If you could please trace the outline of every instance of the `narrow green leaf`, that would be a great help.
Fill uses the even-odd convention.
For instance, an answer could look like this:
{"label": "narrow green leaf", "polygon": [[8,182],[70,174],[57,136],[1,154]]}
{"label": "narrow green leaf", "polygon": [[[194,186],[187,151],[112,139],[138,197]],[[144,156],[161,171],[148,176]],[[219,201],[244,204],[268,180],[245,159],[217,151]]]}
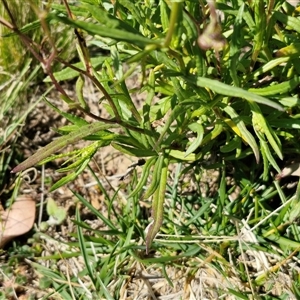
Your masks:
{"label": "narrow green leaf", "polygon": [[89,123],[85,120],[79,117],[69,113],[64,112],[55,106],[50,102],[45,98],[47,97],[43,97],[44,100],[47,104],[49,106],[55,111],[64,117],[69,121],[73,123],[74,125],[79,126],[83,126],[88,124]]}
{"label": "narrow green leaf", "polygon": [[200,158],[202,155],[202,153],[196,154],[192,153],[188,155],[187,156],[185,152],[178,150],[168,150],[167,148],[166,152],[167,154],[176,159],[183,161],[188,161],[193,162]]}
{"label": "narrow green leaf", "polygon": [[[286,250],[297,249],[297,251],[300,247],[300,243],[289,238],[283,237],[278,234],[270,233],[263,229],[263,237],[265,237],[269,240],[273,241],[279,245],[280,247],[286,251]],[[274,232],[274,230],[271,231]]]}
{"label": "narrow green leaf", "polygon": [[54,154],[40,161],[39,164],[42,165],[54,160],[62,158],[71,157],[73,157],[80,153],[81,149],[76,149],[74,150],[62,153],[56,154]]}
{"label": "narrow green leaf", "polygon": [[269,41],[265,41],[267,35],[265,34],[267,21],[266,10],[264,6],[264,2],[262,1],[254,1],[253,3],[255,24],[256,30],[253,31],[254,35],[253,41],[252,62],[256,62],[258,56],[262,49],[264,45],[264,41],[266,43]]}
{"label": "narrow green leaf", "polygon": [[143,12],[143,10],[141,10],[142,6],[137,6],[135,2],[130,0],[118,0],[118,3],[125,7],[132,15],[132,16],[141,26],[145,24],[146,18]]}
{"label": "narrow green leaf", "polygon": [[252,112],[252,121],[254,129],[258,137],[262,140],[263,140],[262,135],[266,136],[268,141],[280,159],[283,159],[283,157],[281,149],[281,144],[279,139],[267,122],[264,117],[259,107],[256,103],[250,103],[250,105]]}
{"label": "narrow green leaf", "polygon": [[260,155],[258,146],[255,139],[251,133],[248,130],[245,124],[241,119],[240,117],[231,106],[226,106],[224,109],[224,110],[231,118],[237,126],[241,134],[242,139],[247,142],[253,151],[255,157],[257,162],[259,162]]}
{"label": "narrow green leaf", "polygon": [[78,101],[83,109],[86,111],[89,111],[89,107],[83,95],[83,91],[85,80],[85,78],[80,74],[77,79],[76,84],[76,94]]}
{"label": "narrow green leaf", "polygon": [[159,5],[160,13],[161,24],[162,26],[163,32],[166,32],[169,28],[169,22],[170,10],[168,6],[165,1],[161,1],[161,4]]}
{"label": "narrow green leaf", "polygon": [[92,213],[96,216],[103,221],[103,223],[107,226],[113,231],[118,232],[118,230],[112,222],[107,218],[98,210],[88,201],[83,197],[79,194],[74,192],[73,193],[84,206],[88,208],[91,212]]}
{"label": "narrow green leaf", "polygon": [[[244,14],[243,12],[243,17],[249,28],[251,32],[255,32],[255,23],[253,19],[251,14],[248,9],[245,9]],[[244,7],[247,8],[247,7],[248,6]]]}
{"label": "narrow green leaf", "polygon": [[159,146],[167,132],[168,132],[169,129],[170,131],[170,127],[173,121],[178,118],[178,116],[185,113],[186,112],[182,107],[181,105],[177,105],[171,112],[163,128],[160,133],[160,138],[159,136],[157,143],[156,141],[156,146]]}
{"label": "narrow green leaf", "polygon": [[87,166],[90,161],[90,159],[85,159],[82,164],[73,172],[64,177],[59,180],[51,187],[50,192],[51,192],[68,183],[75,180],[84,170]]}
{"label": "narrow green leaf", "polygon": [[133,131],[128,131],[128,135],[116,135],[113,142],[121,145],[125,145],[138,149],[149,149],[149,147],[145,148],[144,144],[142,144],[143,140],[141,140],[141,134],[136,132],[134,134]]}
{"label": "narrow green leaf", "polygon": [[148,254],[150,250],[153,240],[159,231],[162,224],[163,218],[163,207],[165,196],[166,186],[167,182],[168,168],[168,158],[164,157],[163,161],[163,165],[160,178],[159,185],[154,194],[152,208],[152,215],[153,221],[151,225],[149,227],[146,238],[146,253]]}
{"label": "narrow green leaf", "polygon": [[193,132],[197,133],[197,137],[196,138],[191,144],[186,151],[185,157],[186,156],[190,155],[189,154],[194,152],[200,145],[202,141],[204,133],[204,130],[202,125],[198,123],[193,123],[188,126]]}
{"label": "narrow green leaf", "polygon": [[223,153],[226,153],[231,152],[235,150],[241,149],[241,139],[240,137],[236,135],[230,141],[224,145],[220,147],[220,151]]}
{"label": "narrow green leaf", "polygon": [[128,42],[134,45],[138,45],[144,47],[155,44],[156,45],[161,45],[161,40],[155,40],[149,39],[141,35],[128,32],[124,30],[113,28],[107,28],[106,26],[90,23],[83,21],[74,21],[68,18],[60,16],[55,16],[55,18],[63,23],[71,26],[74,28],[79,28],[86,31],[92,35],[98,35],[103,37],[107,37],[119,41],[123,41]]}
{"label": "narrow green leaf", "polygon": [[[261,148],[261,154],[263,162],[263,170],[262,179],[265,181],[267,181],[269,176],[269,161],[267,155],[267,154],[264,147],[261,144],[260,150]],[[263,142],[265,141],[260,141]]]}
{"label": "narrow green leaf", "polygon": [[290,60],[290,58],[288,57],[279,57],[281,58],[276,58],[268,62],[256,70],[251,74],[250,73],[250,78],[255,78],[271,70],[277,66]]}
{"label": "narrow green leaf", "polygon": [[84,6],[100,24],[102,24],[108,28],[117,28],[125,30],[128,32],[132,32],[136,34],[140,33],[134,28],[127,23],[119,19],[113,15],[108,13],[107,11],[101,8],[97,5],[92,5],[85,3],[84,2]]}
{"label": "narrow green leaf", "polygon": [[292,91],[293,90],[298,86],[300,82],[300,78],[298,77],[294,77],[294,78],[288,81],[283,82],[279,83],[276,83],[270,86],[263,88],[250,88],[248,91],[255,94],[263,96],[270,96],[274,95],[287,93]]}
{"label": "narrow green leaf", "polygon": [[298,198],[297,200],[293,202],[295,203],[289,202],[293,205],[291,205],[292,208],[289,213],[289,221],[292,223],[300,217],[300,203]]}
{"label": "narrow green leaf", "polygon": [[90,124],[83,126],[76,131],[72,132],[65,136],[61,136],[46,146],[40,149],[34,154],[17,166],[10,172],[16,173],[24,170],[36,164],[49,156],[62,149],[66,146],[74,143],[82,139],[87,136],[95,133],[99,131],[106,130],[110,128],[115,128],[119,125],[109,124],[105,124],[98,122],[96,123]]}
{"label": "narrow green leaf", "polygon": [[297,96],[295,97],[284,97],[277,100],[284,106],[289,108],[297,106],[300,106],[300,100]]}
{"label": "narrow green leaf", "polygon": [[290,45],[282,48],[277,51],[276,54],[277,57],[299,57],[300,51],[300,43],[294,43]]}
{"label": "narrow green leaf", "polygon": [[156,160],[156,157],[152,157],[148,159],[144,165],[143,168],[142,174],[140,179],[133,191],[128,195],[128,198],[134,197],[136,194],[140,192],[146,183],[150,172],[151,167],[155,164]]}
{"label": "narrow green leaf", "polygon": [[75,160],[78,156],[78,159],[69,165],[65,167],[58,169],[57,172],[66,172],[78,167],[82,165],[86,160],[90,161],[90,160],[98,149],[103,144],[102,141],[97,141],[83,148],[80,152],[76,153],[77,154],[69,159],[71,159]]}
{"label": "narrow green leaf", "polygon": [[[93,272],[88,256],[87,250],[85,244],[83,232],[81,227],[79,226],[77,226],[77,232],[79,243],[79,244],[84,262],[88,272],[90,279],[91,279],[94,286],[95,289],[95,285],[96,281],[95,281]],[[76,209],[76,218],[77,222],[79,222],[81,221],[80,214],[79,206],[77,206]]]}
{"label": "narrow green leaf", "polygon": [[274,17],[278,20],[284,24],[286,24],[292,30],[294,30],[300,33],[300,21],[298,18],[290,16],[286,14],[282,13],[278,11],[275,11],[274,13]]}
{"label": "narrow green leaf", "polygon": [[153,171],[153,175],[151,179],[151,183],[149,185],[147,189],[142,197],[143,199],[147,199],[153,195],[157,189],[159,185],[160,181],[160,178],[163,166],[164,161],[164,157],[163,155],[159,155],[155,163]]}
{"label": "narrow green leaf", "polygon": [[240,299],[245,300],[249,299],[248,296],[249,295],[246,295],[234,289],[230,288],[228,288],[228,292],[237,297],[237,299]]}
{"label": "narrow green leaf", "polygon": [[267,142],[261,139],[260,138],[261,152],[262,150],[265,154],[269,162],[274,168],[278,173],[278,175],[281,171],[281,170],[278,165],[269,149]]}
{"label": "narrow green leaf", "polygon": [[154,151],[146,149],[140,149],[126,146],[118,143],[112,142],[111,144],[114,148],[123,153],[130,155],[130,156],[141,157],[155,156],[156,154]]}
{"label": "narrow green leaf", "polygon": [[208,133],[202,140],[201,145],[204,145],[211,141],[221,134],[223,130],[223,126],[218,120],[215,125],[214,123],[214,127],[213,130]]}
{"label": "narrow green leaf", "polygon": [[241,50],[240,45],[242,41],[243,37],[242,36],[242,25],[243,17],[245,6],[245,4],[242,4],[239,9],[238,14],[235,20],[233,30],[232,39],[230,47],[230,54],[231,60],[229,61],[230,65],[229,70],[231,77],[235,86],[240,86],[240,79],[237,73],[237,67],[239,63],[239,58]]}
{"label": "narrow green leaf", "polygon": [[[151,107],[153,107],[152,103],[155,98],[155,71],[151,70],[149,74],[147,88],[147,95],[145,103],[143,106],[143,125],[142,127],[150,131],[150,132],[153,131],[150,119],[150,115]],[[150,147],[155,150],[155,140],[156,139],[151,136],[146,135],[147,145],[148,143],[148,148]]]}
{"label": "narrow green leaf", "polygon": [[298,119],[293,119],[281,118],[283,119],[270,120],[270,125],[276,127],[280,128],[293,129],[300,129],[300,120]]}
{"label": "narrow green leaf", "polygon": [[283,111],[283,107],[281,105],[261,96],[255,94],[238,87],[231,86],[221,82],[207,78],[201,77],[195,77],[189,76],[183,78],[187,80],[187,81],[193,83],[198,86],[208,88],[217,93],[222,95],[239,98],[243,98],[249,101],[252,101],[269,106],[281,111]]}

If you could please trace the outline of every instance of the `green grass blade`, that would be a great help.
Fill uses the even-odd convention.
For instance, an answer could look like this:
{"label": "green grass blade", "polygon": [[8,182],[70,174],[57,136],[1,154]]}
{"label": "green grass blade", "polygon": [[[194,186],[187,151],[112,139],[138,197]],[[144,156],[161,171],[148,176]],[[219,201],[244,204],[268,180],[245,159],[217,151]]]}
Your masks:
{"label": "green grass blade", "polygon": [[[90,259],[88,256],[88,254],[86,248],[83,234],[82,229],[80,226],[77,226],[77,232],[79,243],[79,244],[83,258],[86,267],[90,278],[95,286],[96,285],[96,281],[94,277],[94,273],[92,269]],[[80,213],[79,207],[77,205],[76,210],[76,220],[77,222],[81,222]]]}
{"label": "green grass blade", "polygon": [[118,231],[114,224],[108,219],[101,214],[94,206],[83,197],[79,194],[74,192],[73,193],[79,200],[80,201],[93,213],[105,223],[111,230]]}

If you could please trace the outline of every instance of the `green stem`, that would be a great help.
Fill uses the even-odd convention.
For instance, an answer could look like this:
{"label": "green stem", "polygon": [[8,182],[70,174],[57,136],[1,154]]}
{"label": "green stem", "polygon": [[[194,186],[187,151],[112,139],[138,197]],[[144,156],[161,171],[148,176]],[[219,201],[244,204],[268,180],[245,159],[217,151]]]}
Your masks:
{"label": "green stem", "polygon": [[171,9],[170,22],[169,29],[165,40],[164,47],[168,48],[171,42],[172,38],[176,25],[179,13],[179,9],[181,8],[182,4],[181,2],[173,2],[172,5]]}

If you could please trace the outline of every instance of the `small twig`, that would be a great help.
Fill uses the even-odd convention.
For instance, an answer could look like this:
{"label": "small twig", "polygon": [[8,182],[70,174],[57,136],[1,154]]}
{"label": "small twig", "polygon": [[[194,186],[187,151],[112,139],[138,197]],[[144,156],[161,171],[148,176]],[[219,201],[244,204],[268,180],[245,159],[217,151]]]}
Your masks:
{"label": "small twig", "polygon": [[6,27],[13,31],[14,29],[13,25],[6,20],[1,17],[0,18],[0,23]]}
{"label": "small twig", "polygon": [[123,180],[134,171],[137,166],[141,166],[145,164],[146,161],[143,159],[139,159],[138,162],[135,163],[130,165],[127,169],[127,171],[119,177],[120,182],[121,181]]}
{"label": "small twig", "polygon": [[[75,28],[74,31],[74,32],[77,37],[80,48],[83,55],[84,60],[86,68],[86,72],[91,75],[92,75],[92,71],[91,73],[92,68],[90,60],[90,58],[86,43],[86,42],[80,29]],[[73,15],[69,6],[66,0],[63,0],[63,2],[66,8],[69,18],[73,20],[75,19],[74,15]]]}
{"label": "small twig", "polygon": [[[27,47],[35,57],[38,61],[42,62],[43,60],[41,56],[36,52],[32,46],[34,45],[35,46],[38,48],[37,44],[35,43],[29,38],[20,32],[18,28],[13,25],[6,20],[1,17],[0,18],[0,23],[14,32],[19,36],[21,40]],[[5,0],[1,0],[3,1]]]}
{"label": "small twig", "polygon": [[[76,28],[74,30],[75,34],[77,37],[78,41],[85,63],[86,71],[84,71],[85,75],[91,79],[92,81],[97,87],[104,95],[108,101],[114,112],[116,119],[116,120],[120,121],[121,119],[118,112],[116,107],[113,102],[113,101],[110,96],[105,89],[98,81],[91,72],[92,68],[88,51],[86,43],[81,32]],[[66,0],[63,0],[65,6],[68,14],[69,18],[73,20],[74,18],[69,6]],[[83,74],[83,70],[78,71],[82,74]]]}
{"label": "small twig", "polygon": [[[104,87],[103,86],[94,76],[95,75],[90,74],[86,71],[78,68],[69,63],[62,59],[58,57],[56,57],[56,60],[60,62],[66,66],[88,77],[94,84],[103,94],[109,103],[115,115],[116,120],[117,124],[121,122],[121,118],[115,105],[111,97]],[[86,111],[83,112],[87,113]]]}
{"label": "small twig", "polygon": [[133,126],[121,120],[119,121],[118,122],[116,118],[110,119],[106,119],[98,116],[86,110],[82,107],[78,105],[77,108],[77,109],[81,111],[85,114],[94,119],[101,122],[111,124],[117,124],[127,129],[134,131],[151,136],[152,136],[151,132],[146,130],[142,128]]}
{"label": "small twig", "polygon": [[8,14],[13,25],[13,29],[16,29],[17,27],[16,23],[12,14],[10,10],[6,1],[7,0],[2,0],[4,6],[7,13]]}

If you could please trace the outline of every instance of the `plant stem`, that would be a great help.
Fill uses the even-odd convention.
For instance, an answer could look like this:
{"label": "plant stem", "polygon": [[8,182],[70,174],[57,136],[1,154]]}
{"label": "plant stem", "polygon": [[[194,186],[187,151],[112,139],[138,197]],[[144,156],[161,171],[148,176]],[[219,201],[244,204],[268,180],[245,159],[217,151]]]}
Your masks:
{"label": "plant stem", "polygon": [[169,29],[165,40],[164,47],[168,48],[171,42],[176,25],[178,18],[179,13],[179,9],[182,7],[182,3],[180,2],[173,2],[172,5],[171,9],[170,22]]}

